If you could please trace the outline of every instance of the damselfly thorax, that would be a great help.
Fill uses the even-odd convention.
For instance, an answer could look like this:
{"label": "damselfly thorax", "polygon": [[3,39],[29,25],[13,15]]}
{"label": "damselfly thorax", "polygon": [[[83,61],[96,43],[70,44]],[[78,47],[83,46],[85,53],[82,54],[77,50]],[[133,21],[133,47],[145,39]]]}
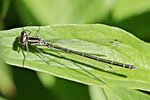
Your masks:
{"label": "damselfly thorax", "polygon": [[37,37],[39,36],[28,37],[26,32],[24,31],[22,31],[20,36],[19,39],[21,44],[25,45],[25,41],[26,42],[32,45],[36,45],[43,46],[47,44],[47,43],[44,39]]}

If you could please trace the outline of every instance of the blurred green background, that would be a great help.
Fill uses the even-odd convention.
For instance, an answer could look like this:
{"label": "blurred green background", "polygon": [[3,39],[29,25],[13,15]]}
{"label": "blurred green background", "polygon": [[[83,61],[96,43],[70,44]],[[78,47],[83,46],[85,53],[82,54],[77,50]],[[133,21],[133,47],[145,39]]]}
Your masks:
{"label": "blurred green background", "polygon": [[[150,40],[150,0],[0,0],[0,30],[5,30],[13,28],[21,27],[26,26],[36,26],[56,24],[104,24],[121,28],[133,34],[142,40],[149,42]],[[40,73],[25,69],[13,66],[7,65],[0,58],[0,100],[5,100],[9,99],[14,100],[68,100],[100,100],[95,97],[101,97],[101,100],[107,100],[103,93],[103,89],[99,89],[99,94],[95,93],[93,97],[93,95],[94,87],[89,87],[85,85],[66,80],[42,73]]]}

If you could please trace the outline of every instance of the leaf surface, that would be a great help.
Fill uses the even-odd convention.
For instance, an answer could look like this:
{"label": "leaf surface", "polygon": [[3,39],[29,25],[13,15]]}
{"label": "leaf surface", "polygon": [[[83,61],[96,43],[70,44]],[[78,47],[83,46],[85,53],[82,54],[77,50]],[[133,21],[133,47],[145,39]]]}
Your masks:
{"label": "leaf surface", "polygon": [[[61,43],[54,42],[54,46],[55,45],[63,47],[81,52],[88,53],[97,54],[97,56],[106,59],[123,63],[127,64],[131,64],[137,66],[137,70],[133,70],[120,67],[96,61],[77,55],[59,50],[54,49],[41,46],[36,47],[43,52],[44,58],[43,60],[42,55],[31,46],[29,46],[30,53],[25,63],[25,67],[37,71],[39,71],[51,74],[55,76],[71,80],[89,85],[93,85],[104,86],[104,84],[100,82],[90,75],[81,69],[80,67],[82,67],[88,71],[96,76],[107,84],[116,85],[121,85],[129,88],[136,89],[140,89],[150,91],[150,76],[149,72],[150,60],[149,62],[150,57],[149,55],[150,45],[138,39],[129,33],[118,28],[97,24],[91,25],[60,25],[42,26],[40,29],[40,37],[46,40],[56,39],[66,41],[74,40],[73,45],[68,43],[60,42]],[[3,55],[3,59],[9,64],[18,66],[23,68],[23,62],[24,58],[23,53],[26,55],[27,53],[26,48],[22,51],[18,52],[18,48],[23,46],[18,42],[18,38],[23,28],[15,28],[17,29],[6,30],[0,32],[0,48],[2,49],[0,54]],[[30,27],[23,27],[27,30],[29,30],[32,32],[31,36],[35,36],[39,27],[32,26]],[[99,40],[103,40],[109,40],[116,39],[121,42],[116,46],[112,46],[112,42],[101,43]],[[105,57],[99,56],[98,55],[105,55]],[[108,67],[111,66],[112,68]]]}

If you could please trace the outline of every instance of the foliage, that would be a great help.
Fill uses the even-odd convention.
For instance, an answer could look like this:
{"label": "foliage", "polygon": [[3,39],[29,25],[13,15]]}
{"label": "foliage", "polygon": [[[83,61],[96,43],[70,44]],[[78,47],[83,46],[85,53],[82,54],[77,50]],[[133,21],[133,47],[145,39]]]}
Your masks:
{"label": "foliage", "polygon": [[[149,79],[149,44],[138,39],[139,38],[143,40],[149,41],[149,30],[150,32],[149,24],[150,20],[149,19],[150,14],[149,12],[150,2],[147,0],[131,0],[133,1],[125,0],[92,0],[94,1],[86,0],[44,0],[40,1],[34,0],[2,0],[0,3],[0,29],[4,29],[7,31],[0,31],[0,54],[5,62],[13,67],[11,69],[1,62],[1,66],[5,66],[0,68],[5,70],[0,70],[2,75],[0,77],[7,77],[1,79],[0,82],[4,87],[11,87],[9,92],[6,88],[2,88],[7,91],[7,93],[1,92],[0,97],[5,99],[12,98],[16,100],[20,100],[34,99],[38,100],[50,98],[54,100],[70,100],[70,98],[76,100],[91,100],[99,100],[99,98],[114,100],[118,99],[131,100],[136,99],[149,100],[149,92],[144,92],[150,90]],[[18,49],[22,47],[18,42],[18,37],[23,28],[17,28],[16,27],[33,25],[30,27],[24,27],[32,32],[33,37],[37,31],[38,27],[32,27],[38,25],[39,26],[43,25],[40,30],[41,37],[47,40],[53,40],[56,42],[48,41],[60,46],[68,48],[96,56],[105,58],[111,60],[134,65],[139,69],[135,70],[131,70],[115,66],[107,67],[111,65],[87,59],[76,55],[53,49],[53,50],[42,47],[38,47],[43,53],[47,63],[43,60],[41,54],[35,50],[30,45],[30,53],[24,68],[18,68],[14,66],[23,67],[22,63],[24,58],[22,51]],[[86,69],[105,82],[105,85],[101,83],[79,68],[78,65]],[[120,41],[113,43],[102,43],[103,39],[111,40],[117,39]],[[84,84],[76,83],[49,76],[49,74],[77,82]],[[87,86],[82,84],[97,86],[95,87],[90,87],[88,92]],[[37,74],[37,76],[33,71],[25,70],[25,68],[35,70]],[[13,92],[17,90],[18,91],[16,97]],[[108,25],[95,24],[93,23],[103,23]],[[116,26],[120,28],[111,27],[106,25]],[[129,33],[135,34],[138,38],[137,38]],[[26,48],[24,48],[24,52],[26,55]],[[52,24],[60,24],[58,25],[50,25]],[[101,89],[97,88],[101,85]],[[80,25],[82,24],[87,24],[89,25]],[[122,28],[127,31],[119,29]],[[76,25],[72,25],[73,22]],[[43,73],[49,73],[46,75]],[[10,28],[15,28],[10,30]],[[42,74],[38,72],[43,72]],[[82,92],[82,97],[80,96]]]}

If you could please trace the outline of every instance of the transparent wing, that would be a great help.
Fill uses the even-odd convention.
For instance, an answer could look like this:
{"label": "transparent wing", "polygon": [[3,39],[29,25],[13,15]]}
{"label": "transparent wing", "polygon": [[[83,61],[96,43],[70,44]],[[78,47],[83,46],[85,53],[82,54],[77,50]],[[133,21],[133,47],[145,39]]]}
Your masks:
{"label": "transparent wing", "polygon": [[107,54],[107,57],[109,52],[107,51],[110,50],[113,48],[117,48],[122,42],[117,39],[107,39],[91,40],[86,40],[70,39],[60,39],[58,40],[51,40],[46,42],[48,42],[54,44],[52,45],[57,45],[62,47],[66,47],[65,48],[74,50],[88,54],[99,57],[106,57]]}
{"label": "transparent wing", "polygon": [[53,40],[48,40],[48,42],[58,44],[63,44],[72,45],[76,45],[79,41],[79,43],[83,42],[87,44],[87,43],[91,44],[92,43],[99,45],[107,46],[111,47],[115,47],[119,46],[120,42],[121,43],[123,42],[118,39],[104,39],[92,40],[84,39],[80,40],[76,39],[51,39]]}

